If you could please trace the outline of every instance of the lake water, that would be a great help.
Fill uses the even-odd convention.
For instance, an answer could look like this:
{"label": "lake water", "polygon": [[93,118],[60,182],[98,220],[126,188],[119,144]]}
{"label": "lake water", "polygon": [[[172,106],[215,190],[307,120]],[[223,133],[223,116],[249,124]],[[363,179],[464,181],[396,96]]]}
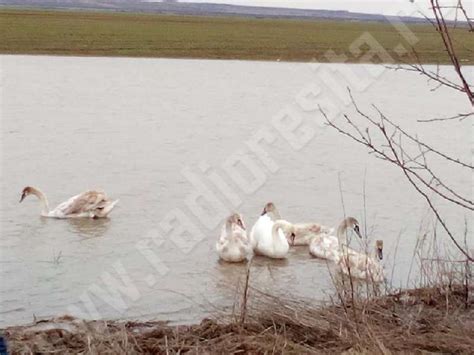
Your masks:
{"label": "lake water", "polygon": [[[194,322],[214,310],[229,310],[235,299],[236,285],[243,280],[247,266],[220,263],[213,248],[223,219],[230,211],[240,210],[249,229],[267,201],[274,201],[284,219],[295,222],[319,221],[336,227],[345,214],[357,217],[371,238],[383,238],[388,274],[394,266],[393,285],[405,286],[419,229],[427,214],[426,206],[396,168],[368,154],[365,149],[322,124],[317,102],[341,118],[341,112],[353,114],[345,87],[350,85],[360,107],[371,112],[373,102],[387,115],[424,140],[466,161],[472,161],[472,127],[470,121],[442,123],[419,123],[415,120],[447,116],[471,109],[463,94],[443,89],[429,91],[434,86],[415,74],[389,70],[381,66],[332,64],[276,63],[229,61],[50,57],[42,56],[1,56],[2,99],[1,106],[1,191],[0,326],[27,323],[35,317],[47,317],[70,312],[80,316],[111,318],[155,318],[177,322]],[[310,258],[306,248],[292,249],[286,262],[256,258],[252,264],[251,285],[276,294],[286,293],[318,302],[333,291],[326,262]],[[30,185],[41,188],[53,206],[82,191],[99,187],[121,202],[106,220],[53,220],[39,217],[39,204],[32,196],[19,205],[21,188]],[[453,173],[452,167],[439,164],[436,168],[462,193],[471,197],[471,172]],[[462,230],[466,214],[451,207],[443,211]],[[269,155],[255,153],[259,146]],[[190,231],[181,236],[180,227]],[[343,205],[338,181],[342,184]],[[364,180],[366,206],[364,215]]]}

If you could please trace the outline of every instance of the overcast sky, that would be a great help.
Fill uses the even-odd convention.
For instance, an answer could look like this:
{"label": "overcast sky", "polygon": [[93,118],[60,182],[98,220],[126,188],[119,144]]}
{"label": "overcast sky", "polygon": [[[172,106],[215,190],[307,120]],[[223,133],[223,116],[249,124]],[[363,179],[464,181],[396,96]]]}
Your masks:
{"label": "overcast sky", "polygon": [[[243,5],[270,6],[310,9],[346,10],[354,12],[375,13],[387,15],[406,15],[417,16],[418,11],[422,11],[432,17],[429,8],[429,0],[415,0],[413,3],[409,0],[374,0],[370,1],[348,0],[258,0],[182,0],[182,2],[196,2],[219,3]],[[472,14],[472,0],[465,0],[464,5],[467,11]],[[456,4],[458,0],[444,0],[442,4]]]}

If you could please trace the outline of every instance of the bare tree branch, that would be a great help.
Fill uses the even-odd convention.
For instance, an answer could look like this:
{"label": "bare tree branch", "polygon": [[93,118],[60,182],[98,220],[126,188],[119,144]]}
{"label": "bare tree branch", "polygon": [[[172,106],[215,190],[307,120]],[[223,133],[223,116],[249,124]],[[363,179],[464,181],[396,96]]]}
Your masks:
{"label": "bare tree branch", "polygon": [[457,120],[461,121],[471,116],[474,116],[474,112],[469,112],[471,113],[461,113],[450,117],[440,118],[425,119],[417,120],[417,122],[437,122],[444,121]]}
{"label": "bare tree branch", "polygon": [[[384,120],[390,124],[402,134],[407,138],[413,142],[419,144],[423,147],[427,149],[437,155],[449,161],[469,169],[474,170],[474,166],[470,164],[463,162],[458,158],[453,158],[442,152],[424,143],[408,133],[398,125],[392,122],[391,120],[384,116]],[[360,110],[355,101],[349,88],[348,90],[351,100],[358,114],[370,121],[373,125],[378,126],[373,119],[372,119],[367,115]],[[377,107],[374,106],[377,111],[380,112]]]}
{"label": "bare tree branch", "polygon": [[[368,126],[364,131],[347,115],[344,115],[345,120],[354,131],[354,133],[349,132],[330,120],[324,111],[320,108],[321,112],[325,118],[327,124],[335,129],[342,134],[365,146],[378,157],[399,167],[415,190],[423,197],[445,231],[454,244],[470,261],[474,261],[474,259],[458,242],[435,206],[427,192],[423,191],[422,186],[428,189],[437,195],[450,202],[472,211],[474,210],[473,202],[467,199],[462,197],[444,184],[433,172],[430,168],[423,168],[432,176],[429,182],[419,174],[414,168],[408,165],[416,158],[411,158],[405,149],[401,148],[401,140],[397,144],[396,140],[404,136],[399,128],[396,128],[399,134],[395,134],[387,129],[387,123],[392,127],[398,127],[389,120],[384,115],[380,115],[380,119],[377,121],[356,108],[360,115],[368,121],[380,133],[384,140],[384,144],[374,145]],[[423,163],[416,163],[422,168],[427,166],[425,153],[434,151],[427,145],[419,141],[419,147],[425,146],[426,150],[419,156],[423,158]],[[449,196],[433,186],[432,181],[435,181],[453,194],[456,198]],[[382,148],[382,146],[387,147],[387,151]]]}
{"label": "bare tree branch", "polygon": [[[462,84],[463,90],[466,94],[472,106],[474,106],[474,94],[471,89],[466,80],[462,72],[460,63],[456,54],[448,28],[445,21],[443,12],[438,0],[430,0],[430,1],[437,25],[436,28],[442,39],[446,50],[454,68]],[[466,13],[466,18],[469,20]]]}
{"label": "bare tree branch", "polygon": [[[342,115],[345,121],[339,125],[336,120],[331,121],[322,109],[320,109],[328,125],[343,135],[366,147],[376,158],[386,161],[400,168],[407,180],[426,202],[439,224],[456,247],[466,257],[466,261],[473,262],[473,256],[469,254],[467,244],[461,245],[434,203],[434,198],[439,198],[450,204],[460,207],[472,213],[474,209],[474,203],[471,198],[460,193],[451,186],[434,170],[429,162],[433,158],[440,160],[451,167],[454,173],[457,169],[468,170],[472,173],[474,169],[473,165],[458,158],[453,157],[420,140],[417,136],[409,133],[389,118],[377,106],[371,105],[378,115],[377,119],[363,112],[358,106],[349,88],[350,98],[358,116],[365,121],[364,125],[359,124],[346,114]],[[421,62],[414,48],[412,50],[418,64],[407,63],[403,66],[392,67],[392,69],[416,72],[438,84],[430,90],[434,91],[443,86],[466,94],[472,106],[474,106],[474,94],[463,73],[442,10],[449,7],[439,5],[439,0],[430,0],[435,20],[429,20],[439,34],[460,82],[456,82],[441,75],[439,64],[435,70],[425,68]],[[452,117],[417,120],[419,122],[432,122],[462,120],[474,116],[474,112],[456,114]],[[472,31],[472,24],[460,0],[456,7],[450,7],[462,12],[465,16]]]}

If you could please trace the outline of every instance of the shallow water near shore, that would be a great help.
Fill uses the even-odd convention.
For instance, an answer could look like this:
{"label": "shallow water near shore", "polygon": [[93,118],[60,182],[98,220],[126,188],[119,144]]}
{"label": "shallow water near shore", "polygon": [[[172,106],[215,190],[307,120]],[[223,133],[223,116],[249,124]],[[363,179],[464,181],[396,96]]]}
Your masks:
{"label": "shallow water near shore", "polygon": [[[433,86],[417,75],[369,65],[279,63],[191,60],[0,56],[2,81],[1,125],[2,149],[1,159],[0,326],[27,323],[37,318],[69,313],[82,317],[163,319],[179,323],[196,322],[214,309],[231,311],[236,295],[236,285],[245,279],[246,266],[220,263],[213,248],[224,216],[235,209],[243,214],[248,230],[259,216],[265,202],[274,201],[284,219],[294,222],[317,221],[335,227],[345,214],[355,216],[371,239],[383,238],[387,276],[393,273],[393,286],[406,286],[414,249],[422,221],[426,221],[426,206],[397,169],[367,154],[366,150],[324,125],[316,105],[303,94],[313,91],[334,101],[337,108],[353,115],[345,87],[352,86],[357,103],[368,112],[375,103],[386,115],[437,148],[466,161],[471,161],[472,130],[469,120],[427,124],[415,120],[449,116],[471,109],[463,95],[448,89],[430,90]],[[250,283],[255,287],[273,293],[289,294],[318,302],[332,294],[331,279],[326,262],[310,258],[306,247],[293,248],[287,260],[254,259]],[[18,205],[21,189],[29,184],[45,191],[52,207],[83,190],[100,188],[121,201],[108,220],[53,220],[39,217],[39,203],[30,197]],[[436,165],[438,170],[460,193],[471,196],[471,173],[453,175],[450,166]],[[259,143],[273,164],[257,155],[248,147],[259,132],[266,133],[267,142]],[[465,229],[463,211],[446,207],[443,211],[459,230]],[[283,117],[285,112],[298,119],[295,140]],[[192,232],[180,237],[179,224]],[[343,204],[338,181],[342,184]]]}

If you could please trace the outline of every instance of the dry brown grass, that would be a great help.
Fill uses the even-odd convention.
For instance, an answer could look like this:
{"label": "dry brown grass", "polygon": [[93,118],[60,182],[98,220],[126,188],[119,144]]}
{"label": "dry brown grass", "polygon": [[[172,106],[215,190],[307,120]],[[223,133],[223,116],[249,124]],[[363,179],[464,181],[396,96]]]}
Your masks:
{"label": "dry brown grass", "polygon": [[434,352],[466,354],[474,350],[474,322],[473,301],[466,292],[473,292],[460,285],[443,288],[427,288],[401,292],[386,296],[369,299],[357,298],[354,303],[345,301],[317,307],[301,301],[288,301],[251,290],[245,322],[241,323],[241,316],[218,321],[205,318],[199,325],[183,326],[169,326],[162,322],[84,321],[67,316],[39,322],[30,326],[12,327],[4,330],[12,354],[54,353],[117,354],[149,353],[172,354],[188,352],[192,354],[283,353],[412,353]]}

